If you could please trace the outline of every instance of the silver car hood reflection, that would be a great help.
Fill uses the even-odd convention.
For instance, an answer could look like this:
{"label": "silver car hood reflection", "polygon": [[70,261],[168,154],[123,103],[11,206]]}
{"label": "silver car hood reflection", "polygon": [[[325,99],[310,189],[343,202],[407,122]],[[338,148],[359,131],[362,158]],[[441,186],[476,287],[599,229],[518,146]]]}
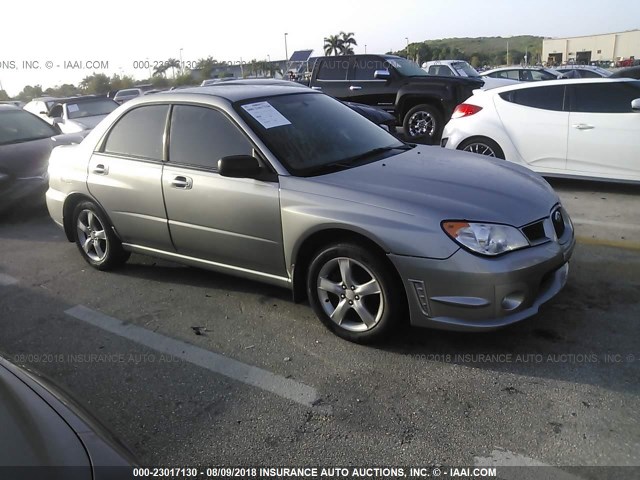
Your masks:
{"label": "silver car hood reflection", "polygon": [[439,147],[419,146],[412,150],[369,164],[330,174],[307,178],[287,177],[282,183],[283,188],[300,191],[343,200],[357,204],[364,204],[436,221],[454,219],[501,223],[520,226],[549,215],[552,208],[559,200],[552,188],[541,176],[515,164],[470,153],[445,150]]}

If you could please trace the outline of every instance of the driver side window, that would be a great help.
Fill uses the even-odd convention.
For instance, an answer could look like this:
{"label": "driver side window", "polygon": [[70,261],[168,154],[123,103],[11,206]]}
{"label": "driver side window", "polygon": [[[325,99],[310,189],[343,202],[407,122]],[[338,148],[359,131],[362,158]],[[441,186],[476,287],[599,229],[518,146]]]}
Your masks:
{"label": "driver side window", "polygon": [[237,155],[252,155],[253,147],[245,134],[222,113],[211,108],[186,105],[178,105],[173,108],[171,122],[169,157],[169,162],[213,169],[217,169],[218,160],[226,156]]}

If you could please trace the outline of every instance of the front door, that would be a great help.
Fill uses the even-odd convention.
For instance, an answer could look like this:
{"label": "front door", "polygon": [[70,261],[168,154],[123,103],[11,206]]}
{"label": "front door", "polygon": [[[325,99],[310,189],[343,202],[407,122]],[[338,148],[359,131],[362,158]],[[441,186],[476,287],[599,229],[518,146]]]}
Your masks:
{"label": "front door", "polygon": [[253,179],[222,177],[217,171],[217,163],[220,158],[231,155],[252,155],[253,146],[243,132],[224,113],[211,108],[187,105],[174,105],[171,116],[169,157],[162,174],[162,185],[172,239],[178,253],[187,256],[214,262],[226,266],[251,270],[279,276],[286,276],[282,239],[279,192],[278,181],[262,181]]}

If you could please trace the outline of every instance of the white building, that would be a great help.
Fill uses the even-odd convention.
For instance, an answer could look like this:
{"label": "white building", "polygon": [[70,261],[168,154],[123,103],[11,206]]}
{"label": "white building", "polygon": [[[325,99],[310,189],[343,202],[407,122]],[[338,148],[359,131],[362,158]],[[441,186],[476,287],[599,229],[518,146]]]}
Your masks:
{"label": "white building", "polygon": [[640,60],[640,30],[631,30],[623,32],[576,37],[560,38],[547,38],[543,39],[542,59],[551,65],[557,65],[567,63],[589,64],[591,62],[615,62],[633,57]]}

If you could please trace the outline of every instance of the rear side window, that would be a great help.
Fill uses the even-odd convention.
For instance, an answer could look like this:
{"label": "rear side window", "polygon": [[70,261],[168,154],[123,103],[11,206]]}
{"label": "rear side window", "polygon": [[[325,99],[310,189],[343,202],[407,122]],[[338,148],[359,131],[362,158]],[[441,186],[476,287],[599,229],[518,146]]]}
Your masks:
{"label": "rear side window", "polygon": [[165,105],[150,105],[133,109],[124,115],[112,128],[108,135],[103,151],[110,154],[136,157],[155,160],[163,160],[163,136],[169,107]]}
{"label": "rear side window", "polygon": [[216,169],[219,158],[234,155],[252,155],[252,145],[243,133],[223,114],[219,111],[204,107],[179,105],[174,107],[172,115],[169,154],[169,162]]}
{"label": "rear side window", "polygon": [[510,79],[520,81],[519,71],[515,70],[507,70],[505,71],[501,71],[490,74],[491,77],[495,78]]}
{"label": "rear side window", "polygon": [[632,100],[640,97],[640,81],[633,82],[605,83],[597,83],[577,85],[571,85],[572,99],[571,111],[578,112],[605,113],[628,113],[632,112],[631,105]]}
{"label": "rear side window", "polygon": [[346,80],[349,67],[349,60],[337,58],[335,59],[327,59],[323,61],[318,72],[317,78],[320,80]]}
{"label": "rear side window", "polygon": [[525,106],[547,110],[562,111],[564,103],[564,94],[565,88],[562,84],[557,86],[548,86],[522,89],[501,93],[500,96],[503,100]]}

